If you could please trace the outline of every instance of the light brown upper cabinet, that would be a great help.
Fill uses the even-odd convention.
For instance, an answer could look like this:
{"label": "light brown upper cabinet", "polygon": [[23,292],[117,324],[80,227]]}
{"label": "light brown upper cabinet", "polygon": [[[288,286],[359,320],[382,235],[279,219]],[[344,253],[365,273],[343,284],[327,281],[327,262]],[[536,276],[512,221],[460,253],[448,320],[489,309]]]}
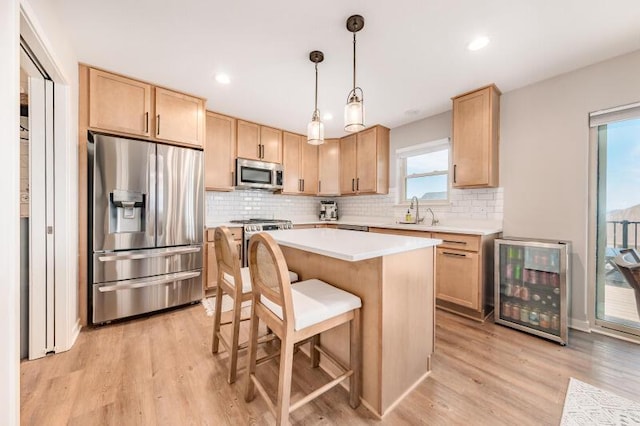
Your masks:
{"label": "light brown upper cabinet", "polygon": [[234,168],[236,132],[236,119],[231,117],[207,111],[206,116],[206,144],[204,152],[205,156],[205,186],[207,190],[230,191],[234,189]]}
{"label": "light brown upper cabinet", "polygon": [[315,195],[318,191],[318,146],[314,145],[308,144],[304,136],[287,132],[283,132],[283,158],[284,180],[282,193],[295,194]]}
{"label": "light brown upper cabinet", "polygon": [[325,139],[324,144],[318,146],[318,195],[329,196],[334,196],[340,194],[340,145],[339,139]]}
{"label": "light brown upper cabinet", "polygon": [[187,144],[202,147],[204,143],[205,123],[205,103],[203,99],[187,95],[162,88],[155,87],[155,98],[156,130],[155,137],[159,139]]}
{"label": "light brown upper cabinet", "polygon": [[88,128],[118,134],[131,135],[198,147],[203,147],[205,131],[205,99],[187,95],[108,72],[81,65],[81,74],[88,72],[88,104],[86,104],[85,86],[81,87],[83,105],[80,111],[81,126],[86,126],[86,118],[88,115]]}
{"label": "light brown upper cabinet", "polygon": [[237,156],[243,158],[271,162],[278,163],[282,163],[282,131],[277,129],[259,125],[259,124],[237,119]]}
{"label": "light brown upper cabinet", "polygon": [[495,187],[499,185],[499,133],[500,97],[501,93],[495,85],[490,85],[480,89],[454,97],[453,102],[452,154],[453,162],[453,187],[460,188],[468,188]]}
{"label": "light brown upper cabinet", "polygon": [[389,185],[389,129],[381,126],[375,126],[357,133],[340,139],[340,187],[341,195],[356,194],[387,194]]}
{"label": "light brown upper cabinet", "polygon": [[151,85],[96,69],[89,69],[89,127],[107,131],[113,131],[140,136],[150,136],[151,92]]}

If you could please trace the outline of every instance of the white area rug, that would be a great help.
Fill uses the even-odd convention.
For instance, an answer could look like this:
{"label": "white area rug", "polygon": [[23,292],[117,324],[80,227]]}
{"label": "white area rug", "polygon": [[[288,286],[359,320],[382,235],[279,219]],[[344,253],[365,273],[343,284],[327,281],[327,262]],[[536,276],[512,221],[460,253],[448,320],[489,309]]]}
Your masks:
{"label": "white area rug", "polygon": [[[209,297],[202,300],[202,305],[204,306],[207,316],[213,316],[215,312],[215,297]],[[224,294],[222,300],[222,306],[221,311],[224,312],[229,311],[233,309],[233,300],[229,295]],[[251,306],[251,301],[246,301],[242,303],[241,307],[244,308]]]}
{"label": "white area rug", "polygon": [[573,426],[596,425],[600,426],[617,425],[640,425],[640,403],[626,399],[573,378],[570,378],[569,384],[565,400],[561,426]]}

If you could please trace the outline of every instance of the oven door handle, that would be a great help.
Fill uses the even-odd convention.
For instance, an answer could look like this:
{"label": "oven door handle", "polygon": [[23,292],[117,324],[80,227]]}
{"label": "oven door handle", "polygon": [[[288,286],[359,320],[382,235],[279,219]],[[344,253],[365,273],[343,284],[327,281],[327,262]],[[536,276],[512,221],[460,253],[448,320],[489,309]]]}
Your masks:
{"label": "oven door handle", "polygon": [[194,247],[187,247],[175,249],[169,249],[161,251],[151,253],[143,254],[139,253],[131,254],[130,253],[124,254],[109,254],[97,257],[99,261],[106,262],[126,260],[134,260],[151,258],[158,257],[164,257],[173,255],[182,254],[195,253],[200,251],[202,249],[198,246]]}
{"label": "oven door handle", "polygon": [[180,280],[183,280],[197,277],[201,275],[201,271],[189,271],[191,272],[186,272],[164,275],[162,278],[149,280],[147,278],[130,280],[122,284],[118,284],[102,286],[97,289],[101,292],[109,292],[121,290],[135,289],[140,288],[163,284]]}

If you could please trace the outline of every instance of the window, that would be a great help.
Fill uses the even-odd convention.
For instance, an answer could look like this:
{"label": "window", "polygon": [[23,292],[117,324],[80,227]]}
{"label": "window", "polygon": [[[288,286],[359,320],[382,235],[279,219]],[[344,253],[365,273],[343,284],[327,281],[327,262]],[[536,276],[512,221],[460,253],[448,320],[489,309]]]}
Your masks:
{"label": "window", "polygon": [[396,150],[398,161],[400,197],[400,203],[409,202],[414,196],[422,201],[431,202],[435,204],[439,203],[448,202],[449,196],[449,138]]}

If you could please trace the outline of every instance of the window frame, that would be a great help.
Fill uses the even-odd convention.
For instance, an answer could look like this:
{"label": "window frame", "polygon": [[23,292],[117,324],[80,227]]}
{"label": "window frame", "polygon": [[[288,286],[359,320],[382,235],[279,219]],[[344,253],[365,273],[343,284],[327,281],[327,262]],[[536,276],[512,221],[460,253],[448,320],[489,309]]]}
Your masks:
{"label": "window frame", "polygon": [[[404,206],[409,205],[411,201],[405,198],[408,178],[414,178],[445,175],[447,176],[447,183],[446,198],[439,200],[420,200],[421,205],[450,205],[451,187],[451,149],[450,138],[446,138],[435,140],[428,142],[400,148],[396,150],[397,174],[397,183],[399,190],[396,199],[396,205]],[[406,166],[407,158],[431,153],[444,150],[445,148],[448,152],[448,162],[446,170],[423,173],[418,173],[407,175]]]}

